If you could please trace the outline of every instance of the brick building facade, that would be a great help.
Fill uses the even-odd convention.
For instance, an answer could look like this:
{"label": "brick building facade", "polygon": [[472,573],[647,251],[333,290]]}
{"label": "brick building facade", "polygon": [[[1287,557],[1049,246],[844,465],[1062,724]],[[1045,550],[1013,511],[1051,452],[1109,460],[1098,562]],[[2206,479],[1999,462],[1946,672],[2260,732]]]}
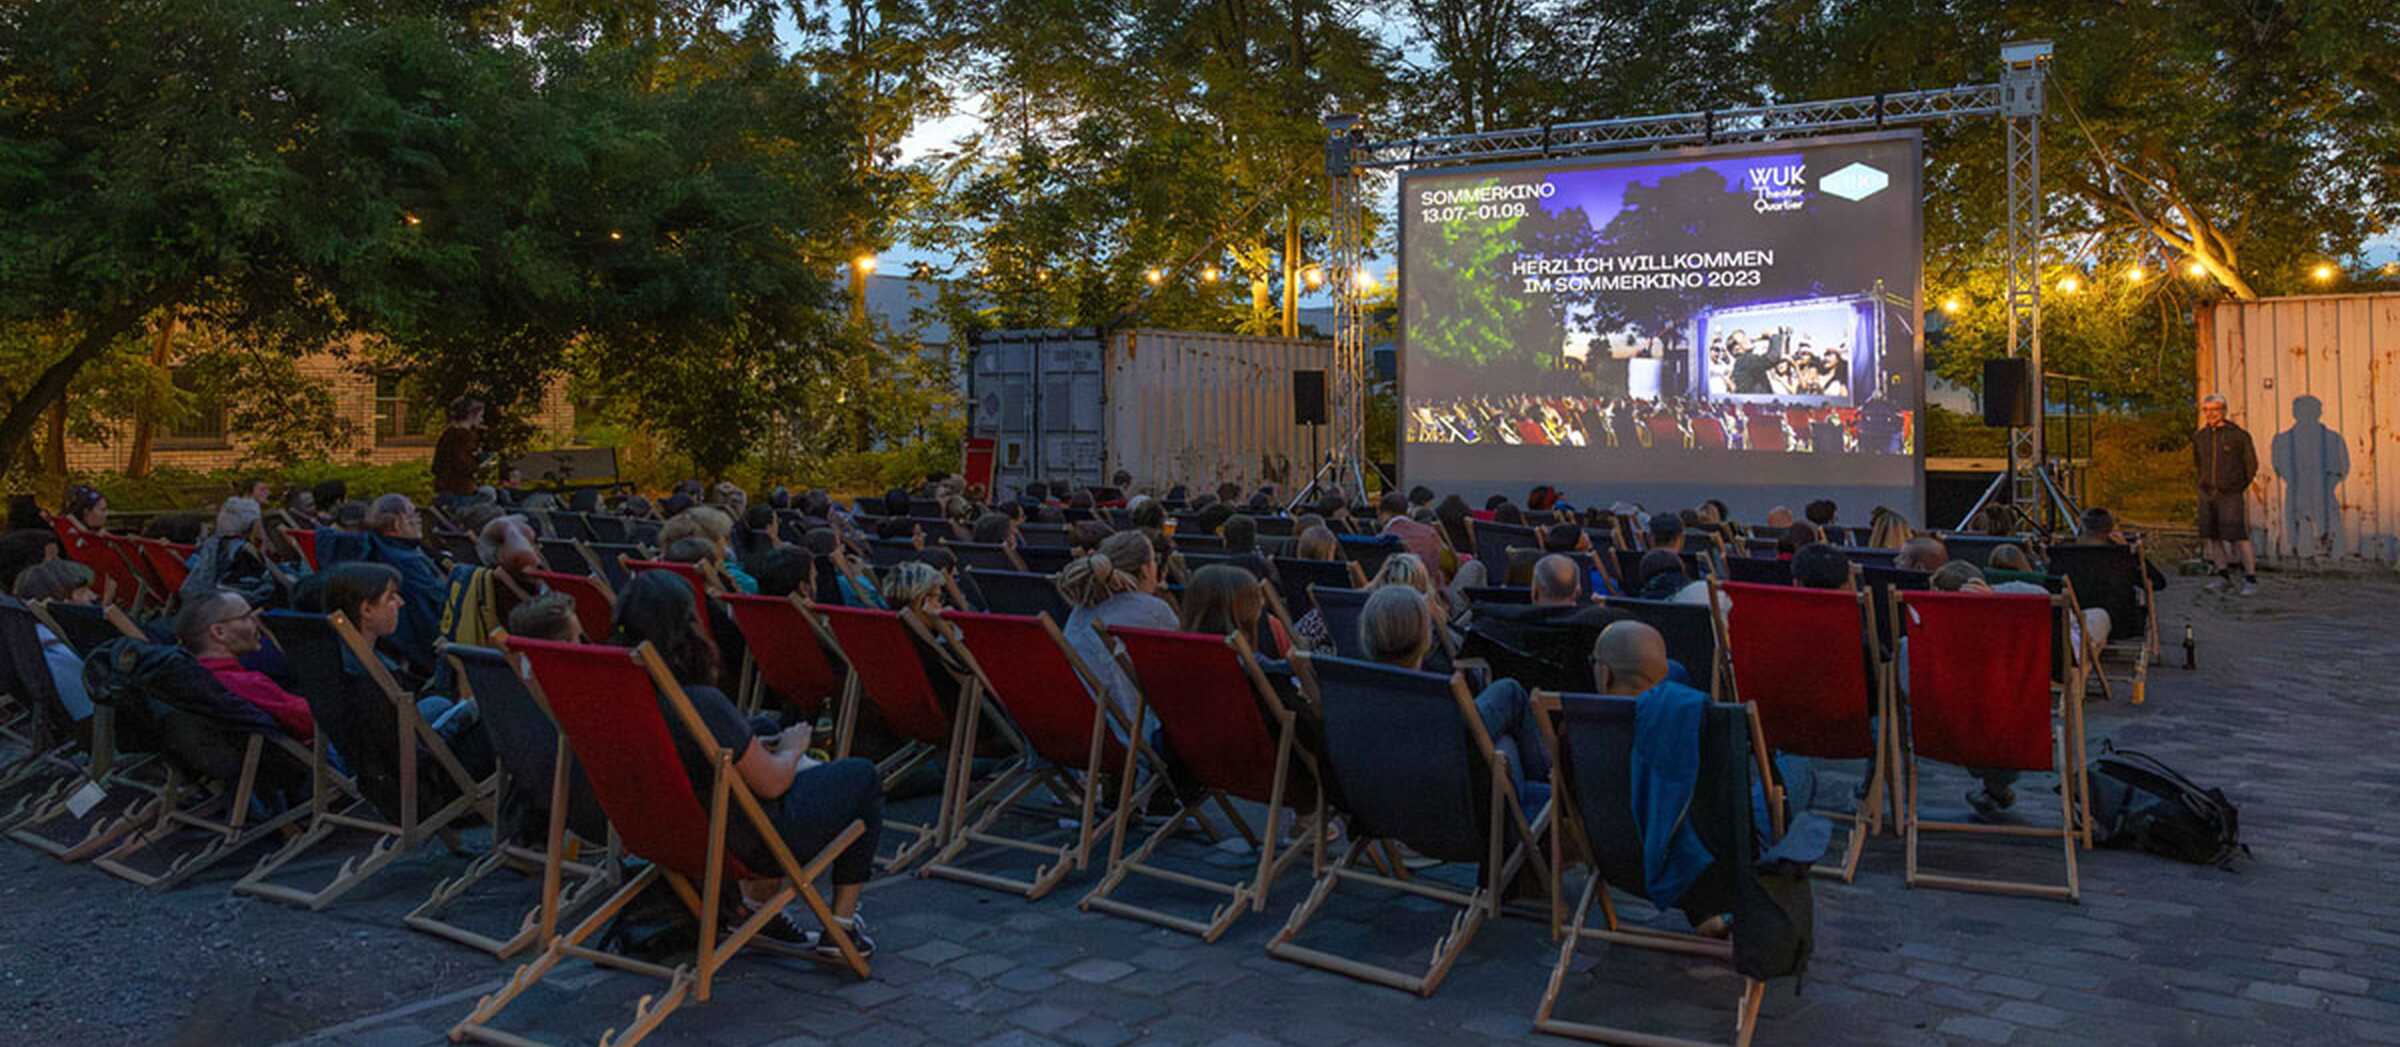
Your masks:
{"label": "brick building facade", "polygon": [[[441,405],[420,402],[410,395],[406,381],[364,373],[329,352],[302,357],[296,364],[302,376],[326,384],[334,397],[337,415],[355,424],[356,438],[334,456],[345,463],[392,464],[429,458],[443,422]],[[226,411],[219,405],[157,430],[152,443],[152,465],[206,471],[232,468],[243,464],[244,434],[228,429]],[[69,440],[67,447],[67,467],[76,472],[123,471],[131,457],[133,424],[130,419],[119,422],[107,441]],[[562,446],[571,438],[575,413],[562,378],[548,388],[532,421],[542,431],[534,446]]]}

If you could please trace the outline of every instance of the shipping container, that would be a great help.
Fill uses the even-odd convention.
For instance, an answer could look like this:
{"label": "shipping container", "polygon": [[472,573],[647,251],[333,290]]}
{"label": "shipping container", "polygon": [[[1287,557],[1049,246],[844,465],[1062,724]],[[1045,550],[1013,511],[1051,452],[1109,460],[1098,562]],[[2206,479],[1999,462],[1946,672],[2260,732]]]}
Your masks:
{"label": "shipping container", "polygon": [[990,332],[977,339],[969,379],[972,435],[994,438],[997,484],[1013,490],[1034,479],[1099,484],[1121,468],[1143,486],[1189,485],[1196,493],[1228,480],[1247,488],[1270,482],[1287,491],[1308,478],[1334,438],[1329,426],[1297,424],[1293,375],[1302,371],[1330,372],[1333,342],[1141,329],[1112,331],[1047,329]]}
{"label": "shipping container", "polygon": [[2200,311],[2198,386],[2227,398],[2229,419],[2252,435],[2259,462],[2258,478],[2249,492],[2248,519],[2260,556],[2270,558],[2400,560],[2400,293],[2306,296],[2222,303]]}

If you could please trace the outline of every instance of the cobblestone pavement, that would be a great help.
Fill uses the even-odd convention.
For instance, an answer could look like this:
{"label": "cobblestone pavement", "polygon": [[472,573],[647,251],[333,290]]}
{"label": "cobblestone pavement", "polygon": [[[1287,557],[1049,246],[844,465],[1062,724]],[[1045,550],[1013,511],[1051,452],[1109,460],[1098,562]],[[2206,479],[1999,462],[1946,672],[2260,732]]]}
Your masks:
{"label": "cobblestone pavement", "polygon": [[[2390,827],[2400,768],[2390,755],[2399,689],[2381,673],[2400,651],[2389,617],[2400,583],[2272,577],[2251,601],[2204,596],[2185,578],[2162,595],[2169,664],[2154,670],[2148,704],[2094,703],[2088,737],[2147,751],[2240,802],[2253,857],[2229,873],[2116,850],[2083,854],[2083,904],[1905,888],[1896,837],[1872,839],[1855,885],[1816,881],[1817,952],[1804,980],[1770,987],[1758,1044],[2400,1044],[2400,831]],[[1262,947],[1307,890],[1303,866],[1216,944],[1075,908],[1096,868],[1038,904],[957,883],[900,878],[877,884],[866,902],[881,948],[871,981],[857,982],[797,960],[749,957],[730,965],[707,1005],[685,1005],[650,1042],[695,1045],[1001,1043],[1371,1044],[1525,1040],[1556,949],[1541,922],[1510,918],[1486,926],[1437,994],[1426,1000],[1270,958]],[[370,895],[317,915],[223,896],[225,875],[159,898],[12,847],[0,862],[0,930],[17,960],[0,960],[14,996],[52,1001],[10,1020],[27,1041],[108,1042],[172,1029],[182,1041],[430,1045],[514,967],[398,927],[398,917],[462,860],[444,855],[410,862]],[[1588,943],[1568,980],[1565,1016],[1711,1039],[1727,1034],[1737,981],[1710,965]],[[503,1026],[551,1042],[589,1042],[630,1019],[634,999],[656,983],[576,965],[511,1009]],[[1307,935],[1311,943],[1417,966],[1450,921],[1429,903],[1345,888]],[[1925,847],[1928,866],[2048,876],[2059,868],[2055,846],[1981,841]],[[71,923],[99,911],[139,933],[152,906],[215,940],[209,952],[172,937],[117,950],[93,948]],[[1185,868],[1240,867],[1247,856],[1180,839],[1167,848]],[[1962,805],[1967,779],[1952,771],[1924,779],[1929,817]],[[2201,672],[2182,671],[2179,640],[2187,619],[2197,632]],[[2019,805],[2038,809],[2049,790],[2028,778]],[[1195,910],[1191,895],[1147,895]]]}

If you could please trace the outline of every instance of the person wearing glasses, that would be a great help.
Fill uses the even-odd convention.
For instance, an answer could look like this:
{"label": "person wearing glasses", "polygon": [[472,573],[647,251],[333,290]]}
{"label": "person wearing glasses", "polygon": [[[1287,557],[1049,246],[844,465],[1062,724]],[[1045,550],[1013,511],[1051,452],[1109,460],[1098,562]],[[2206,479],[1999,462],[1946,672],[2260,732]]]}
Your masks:
{"label": "person wearing glasses", "polygon": [[288,691],[264,674],[245,667],[239,659],[258,651],[263,644],[259,610],[240,593],[229,589],[218,589],[188,596],[174,623],[177,641],[231,693],[264,711],[291,737],[306,745],[315,735],[315,720],[306,700]]}

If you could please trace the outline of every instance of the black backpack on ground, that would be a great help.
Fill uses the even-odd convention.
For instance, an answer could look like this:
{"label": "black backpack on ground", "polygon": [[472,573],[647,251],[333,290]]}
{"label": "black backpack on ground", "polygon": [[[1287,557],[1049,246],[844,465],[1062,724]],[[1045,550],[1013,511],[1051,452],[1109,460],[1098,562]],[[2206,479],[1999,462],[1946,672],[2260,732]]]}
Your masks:
{"label": "black backpack on ground", "polygon": [[2103,846],[2130,847],[2191,863],[2228,867],[2236,853],[2249,854],[2239,839],[2239,811],[2218,788],[2203,788],[2146,753],[2117,749],[2104,740],[2101,755],[2090,764],[2090,803],[2095,842]]}

